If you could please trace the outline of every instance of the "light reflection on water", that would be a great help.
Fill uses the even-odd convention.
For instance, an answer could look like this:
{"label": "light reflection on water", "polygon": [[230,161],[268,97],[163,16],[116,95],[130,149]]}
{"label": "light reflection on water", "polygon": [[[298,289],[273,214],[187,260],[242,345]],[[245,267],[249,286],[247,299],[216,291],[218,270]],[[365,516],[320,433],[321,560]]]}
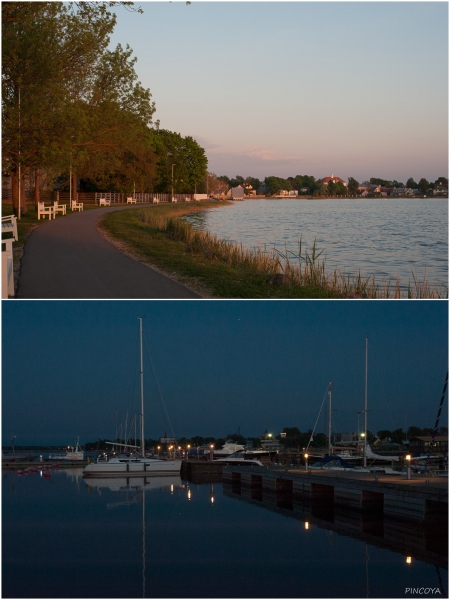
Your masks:
{"label": "light reflection on water", "polygon": [[[440,579],[447,590],[447,571],[440,565],[428,564],[414,557],[408,565],[401,550],[389,549],[385,525],[353,515],[344,517],[316,507],[315,511],[282,498],[258,498],[219,484],[193,484],[174,478],[147,478],[146,482],[131,478],[127,481],[83,480],[80,468],[54,471],[48,480],[38,474],[20,477],[13,471],[3,472],[3,570],[3,597],[59,597],[94,598],[98,597],[213,598],[314,598],[405,597],[405,587],[438,588]],[[380,543],[367,543],[378,538]]]}
{"label": "light reflection on water", "polygon": [[283,252],[286,248],[298,256],[299,238],[304,248],[310,250],[315,240],[319,251],[324,250],[327,272],[337,270],[345,274],[375,275],[377,281],[387,278],[394,280],[398,277],[403,286],[413,282],[413,274],[421,282],[426,272],[426,280],[431,284],[448,286],[448,199],[412,199],[272,200],[266,199],[240,202],[186,217],[195,227],[250,248],[276,248]]}

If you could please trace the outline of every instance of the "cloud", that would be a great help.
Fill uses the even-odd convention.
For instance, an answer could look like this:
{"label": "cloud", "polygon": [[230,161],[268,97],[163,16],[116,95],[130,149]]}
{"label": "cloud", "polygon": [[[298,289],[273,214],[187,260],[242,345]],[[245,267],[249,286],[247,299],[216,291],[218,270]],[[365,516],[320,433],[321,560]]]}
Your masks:
{"label": "cloud", "polygon": [[280,154],[272,148],[263,146],[243,146],[239,148],[224,148],[216,145],[215,147],[206,148],[210,170],[222,174],[228,174],[228,176],[234,176],[239,173],[244,176],[248,175],[260,178],[272,175],[283,177],[293,176],[304,171],[307,165],[311,168],[312,165],[322,167],[321,163],[311,161],[302,156]]}

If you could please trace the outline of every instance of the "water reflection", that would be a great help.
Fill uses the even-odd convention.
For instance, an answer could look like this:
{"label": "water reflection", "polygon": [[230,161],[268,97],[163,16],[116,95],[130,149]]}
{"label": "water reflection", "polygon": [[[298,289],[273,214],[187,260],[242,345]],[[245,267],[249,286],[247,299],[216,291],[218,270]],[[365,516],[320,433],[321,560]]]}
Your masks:
{"label": "water reflection", "polygon": [[446,554],[439,555],[442,531],[433,536],[417,527],[414,531],[403,532],[403,524],[378,519],[374,514],[345,514],[324,503],[302,504],[285,493],[271,495],[242,487],[235,489],[213,482],[199,484],[176,477],[116,478],[83,481],[80,470],[54,470],[49,480],[36,474],[20,478],[12,471],[3,478],[2,536],[4,549],[2,577],[3,597],[112,598],[154,597],[159,598],[302,598],[365,597],[403,597],[407,585],[445,586],[447,574],[443,570]]}
{"label": "water reflection", "polygon": [[421,522],[392,519],[373,511],[360,512],[340,507],[331,502],[318,501],[308,502],[298,500],[288,493],[273,493],[235,484],[223,484],[223,495],[257,505],[303,522],[303,528],[308,531],[315,527],[359,540],[369,545],[390,550],[403,555],[406,563],[408,558],[433,564],[439,568],[448,569],[448,527],[439,520]]}

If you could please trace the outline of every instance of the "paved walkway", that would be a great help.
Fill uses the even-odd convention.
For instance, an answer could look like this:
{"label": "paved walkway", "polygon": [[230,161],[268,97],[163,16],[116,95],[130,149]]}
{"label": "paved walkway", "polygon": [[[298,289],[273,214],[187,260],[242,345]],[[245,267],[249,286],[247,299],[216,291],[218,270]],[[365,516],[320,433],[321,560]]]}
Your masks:
{"label": "paved walkway", "polygon": [[164,276],[153,269],[130,258],[118,250],[99,233],[96,226],[98,218],[106,212],[123,209],[125,207],[112,207],[71,214],[63,218],[57,218],[35,229],[28,238],[22,260],[17,294],[17,298],[28,299],[186,299],[201,298],[198,294]]}

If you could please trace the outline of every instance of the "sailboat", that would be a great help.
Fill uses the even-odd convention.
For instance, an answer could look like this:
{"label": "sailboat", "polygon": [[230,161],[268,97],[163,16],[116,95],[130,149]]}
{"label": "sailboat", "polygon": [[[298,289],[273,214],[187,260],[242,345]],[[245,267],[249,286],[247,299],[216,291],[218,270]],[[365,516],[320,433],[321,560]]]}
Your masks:
{"label": "sailboat", "polygon": [[98,458],[97,461],[86,466],[83,471],[83,477],[117,477],[121,475],[125,477],[135,477],[149,476],[153,474],[158,475],[171,475],[175,473],[180,473],[181,467],[181,460],[168,460],[157,458],[146,458],[145,453],[144,420],[143,366],[143,359],[142,340],[143,336],[142,327],[142,318],[139,316],[140,326],[140,369],[141,391],[141,451],[131,456],[124,456],[120,455],[107,459]]}

